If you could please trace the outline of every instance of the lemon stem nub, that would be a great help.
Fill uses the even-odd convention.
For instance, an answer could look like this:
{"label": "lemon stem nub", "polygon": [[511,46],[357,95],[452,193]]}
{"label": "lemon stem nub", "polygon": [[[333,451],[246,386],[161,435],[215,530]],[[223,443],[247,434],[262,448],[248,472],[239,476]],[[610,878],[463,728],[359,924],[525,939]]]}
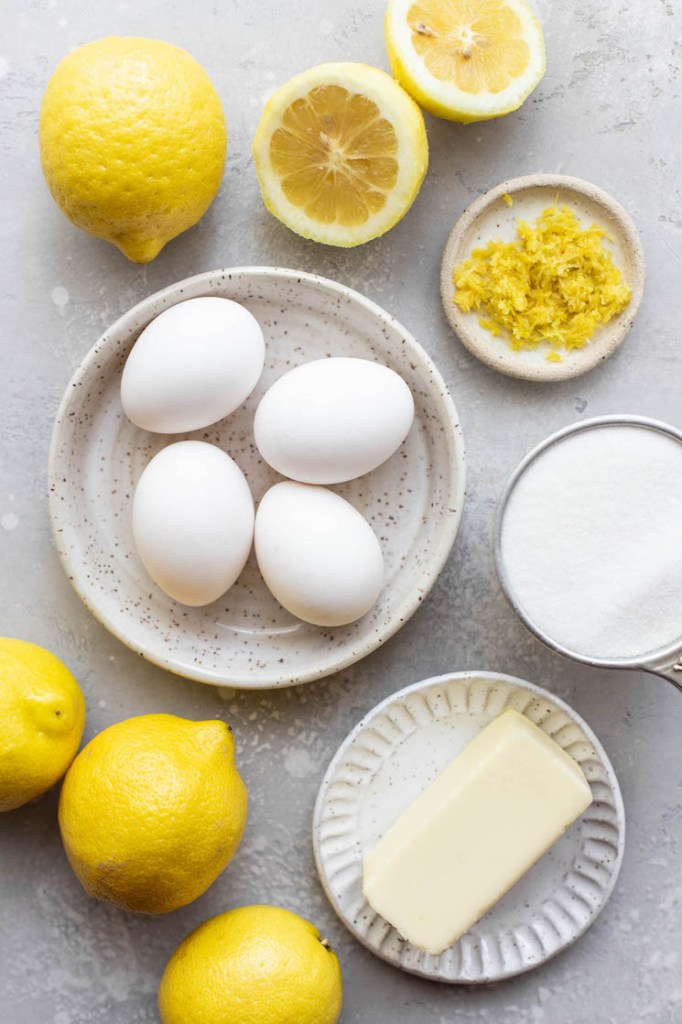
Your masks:
{"label": "lemon stem nub", "polygon": [[333,949],[329,941],[325,938],[320,938],[319,940],[324,949],[329,952],[333,952]]}

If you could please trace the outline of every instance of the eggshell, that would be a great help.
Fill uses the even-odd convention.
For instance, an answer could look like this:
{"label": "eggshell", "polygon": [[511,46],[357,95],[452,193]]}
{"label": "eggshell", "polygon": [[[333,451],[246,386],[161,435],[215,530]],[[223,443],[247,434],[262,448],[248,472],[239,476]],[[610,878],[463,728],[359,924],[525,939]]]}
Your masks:
{"label": "eggshell", "polygon": [[414,402],[409,388],[400,376],[388,367],[363,359],[339,357],[312,361],[289,371],[272,385],[260,401],[254,421],[255,440],[261,455],[278,472],[297,481],[316,484],[339,483],[366,474],[380,465],[396,451],[407,435],[414,417]]}
{"label": "eggshell", "polygon": [[249,554],[253,536],[254,520],[253,500],[246,479],[237,465],[225,452],[210,444],[198,441],[180,441],[163,448],[146,467],[136,487],[133,504],[133,532],[136,548],[147,571],[157,585],[170,597],[186,605],[201,606],[214,601],[232,586],[243,568]]}
{"label": "eggshell", "polygon": [[257,321],[247,309],[234,301],[214,295],[187,300],[172,306],[160,314],[141,332],[128,357],[122,374],[121,397],[124,412],[136,426],[149,431],[164,433],[188,432],[205,427],[222,419],[242,404],[254,388],[263,370],[265,351],[263,333]]}
{"label": "eggshell", "polygon": [[255,529],[255,547],[259,568],[270,591],[285,608],[300,619],[318,626],[341,626],[360,618],[375,604],[383,584],[383,558],[379,542],[368,522],[349,502],[326,488],[287,481],[275,485],[264,496],[257,511]]}

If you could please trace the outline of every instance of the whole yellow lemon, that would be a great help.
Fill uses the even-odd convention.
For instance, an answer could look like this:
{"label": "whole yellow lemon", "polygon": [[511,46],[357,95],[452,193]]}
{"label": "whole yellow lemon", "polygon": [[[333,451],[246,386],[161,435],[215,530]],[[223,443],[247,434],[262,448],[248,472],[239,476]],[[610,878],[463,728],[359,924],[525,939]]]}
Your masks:
{"label": "whole yellow lemon", "polygon": [[129,259],[139,263],[151,262],[167,242],[196,223],[204,214],[218,191],[224,168],[227,134],[221,102],[205,70],[185,51],[166,42],[134,37],[110,37],[82,45],[60,62],[48,84],[41,104],[39,138],[43,171],[52,196],[71,221],[86,232],[115,244]]}
{"label": "whole yellow lemon", "polygon": [[164,913],[188,904],[204,892],[228,864],[241,841],[247,817],[247,791],[234,763],[234,745],[230,729],[220,720],[197,722],[166,714],[152,714],[128,719],[103,730],[80,753],[64,779],[59,806],[59,822],[68,860],[87,893],[130,910],[149,913]]}
{"label": "whole yellow lemon", "polygon": [[342,979],[338,958],[314,926],[291,911],[271,906],[248,906],[235,909],[206,921],[184,940],[168,962],[158,991],[162,1024],[327,1024],[335,1024],[340,1015],[342,1000]]}
{"label": "whole yellow lemon", "polygon": [[63,776],[75,756],[82,737],[85,719],[85,703],[77,681],[63,663],[47,650],[29,642],[8,638],[0,638],[0,812],[15,809],[43,794]]}

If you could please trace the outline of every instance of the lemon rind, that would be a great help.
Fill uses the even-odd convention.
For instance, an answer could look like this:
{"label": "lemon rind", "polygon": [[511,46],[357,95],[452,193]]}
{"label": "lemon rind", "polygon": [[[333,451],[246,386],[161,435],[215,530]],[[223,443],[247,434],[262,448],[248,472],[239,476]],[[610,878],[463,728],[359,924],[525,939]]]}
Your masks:
{"label": "lemon rind", "polygon": [[[81,45],[58,64],[44,92],[39,119],[39,144],[42,170],[50,193],[64,214],[83,232],[113,244],[133,263],[150,263],[167,243],[199,222],[215,198],[223,178],[227,148],[227,132],[223,104],[205,68],[186,50],[167,42],[135,36],[110,36]],[[130,73],[121,88],[127,98],[136,88],[148,103],[139,113],[141,122],[152,113],[154,138],[148,136],[130,119],[121,127],[107,89],[110,76],[116,77],[116,67],[137,60],[144,72]],[[157,100],[163,72],[165,81],[185,94],[185,119],[178,123],[175,113],[166,119]],[[154,155],[154,146],[169,147],[172,130],[190,155],[171,169]],[[188,136],[187,121],[199,112],[201,124],[188,144],[181,136]],[[89,89],[90,100],[86,106],[74,91],[74,86]],[[153,157],[137,148],[147,145]],[[163,94],[166,105],[170,102],[167,88]],[[78,154],[71,152],[75,139]]]}

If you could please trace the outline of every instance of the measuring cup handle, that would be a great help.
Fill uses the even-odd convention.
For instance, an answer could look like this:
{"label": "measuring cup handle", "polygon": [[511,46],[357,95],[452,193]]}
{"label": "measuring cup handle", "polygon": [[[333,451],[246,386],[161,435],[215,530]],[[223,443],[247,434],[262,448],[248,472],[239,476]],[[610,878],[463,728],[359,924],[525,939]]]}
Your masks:
{"label": "measuring cup handle", "polygon": [[682,654],[674,662],[652,666],[649,670],[665,679],[671,683],[682,693]]}

